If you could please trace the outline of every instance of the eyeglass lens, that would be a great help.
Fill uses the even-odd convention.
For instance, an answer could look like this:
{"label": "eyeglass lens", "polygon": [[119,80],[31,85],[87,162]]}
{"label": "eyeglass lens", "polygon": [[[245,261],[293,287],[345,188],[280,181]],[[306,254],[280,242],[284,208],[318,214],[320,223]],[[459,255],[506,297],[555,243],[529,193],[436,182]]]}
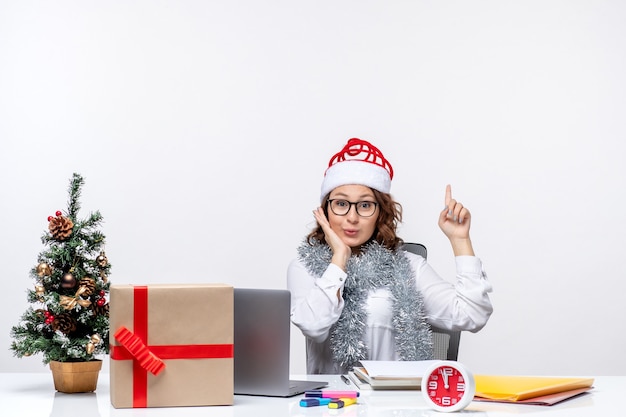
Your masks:
{"label": "eyeglass lens", "polygon": [[351,202],[347,200],[339,199],[332,199],[334,200],[329,200],[330,206],[334,214],[341,216],[345,215],[349,212],[352,205],[354,205],[356,209],[357,214],[363,217],[368,217],[374,214],[376,207],[376,203],[371,201],[365,201]]}

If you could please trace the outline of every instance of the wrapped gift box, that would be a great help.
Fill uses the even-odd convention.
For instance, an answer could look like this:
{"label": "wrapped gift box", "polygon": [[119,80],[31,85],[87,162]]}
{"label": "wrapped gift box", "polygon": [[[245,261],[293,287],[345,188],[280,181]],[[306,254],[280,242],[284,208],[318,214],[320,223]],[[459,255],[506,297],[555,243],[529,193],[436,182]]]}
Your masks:
{"label": "wrapped gift box", "polygon": [[112,285],[110,289],[110,379],[111,403],[116,408],[131,408],[185,406],[233,405],[234,397],[233,328],[233,287],[223,284],[175,284],[142,286],[122,285]]}

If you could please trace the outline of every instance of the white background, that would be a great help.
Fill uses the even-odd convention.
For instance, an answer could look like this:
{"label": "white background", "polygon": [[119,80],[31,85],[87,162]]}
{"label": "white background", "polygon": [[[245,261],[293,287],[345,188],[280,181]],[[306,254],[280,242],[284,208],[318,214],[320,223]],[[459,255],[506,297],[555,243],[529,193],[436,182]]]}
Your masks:
{"label": "white background", "polygon": [[[494,314],[482,332],[462,334],[460,360],[477,373],[561,375],[625,375],[626,359],[624,283],[626,84],[626,3],[618,0],[458,1],[252,1],[0,1],[0,277],[3,283],[0,322],[0,371],[42,371],[41,357],[17,359],[11,355],[9,331],[27,307],[25,290],[34,286],[28,272],[35,264],[49,215],[66,207],[68,181],[74,171],[86,177],[82,198],[83,214],[101,210],[112,283],[226,282],[239,287],[285,288],[285,268],[314,221],[311,212],[319,202],[319,186],[328,160],[351,136],[372,140],[396,168],[391,194],[405,206],[401,237],[428,245],[431,265],[449,280],[455,271],[451,249],[437,225],[446,183],[473,214],[472,238],[494,287]],[[292,373],[304,373],[304,342],[298,330],[292,326]]]}

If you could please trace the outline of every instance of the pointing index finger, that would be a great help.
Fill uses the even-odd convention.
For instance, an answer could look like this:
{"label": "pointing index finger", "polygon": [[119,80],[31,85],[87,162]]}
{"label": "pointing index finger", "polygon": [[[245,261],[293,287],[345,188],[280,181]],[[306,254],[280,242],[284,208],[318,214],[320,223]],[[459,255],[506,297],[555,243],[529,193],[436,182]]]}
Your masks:
{"label": "pointing index finger", "polygon": [[447,206],[449,203],[452,197],[451,196],[451,186],[449,183],[446,187],[445,196],[445,205]]}

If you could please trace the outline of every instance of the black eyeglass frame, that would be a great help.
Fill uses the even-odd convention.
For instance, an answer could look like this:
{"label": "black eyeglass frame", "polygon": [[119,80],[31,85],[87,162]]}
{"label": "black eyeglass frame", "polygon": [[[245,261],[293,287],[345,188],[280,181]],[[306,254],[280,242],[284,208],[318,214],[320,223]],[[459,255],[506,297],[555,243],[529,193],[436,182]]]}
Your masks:
{"label": "black eyeglass frame", "polygon": [[[367,218],[371,217],[375,214],[378,207],[378,203],[373,201],[366,200],[354,202],[344,199],[327,199],[327,207],[329,204],[331,210],[335,215],[340,216],[346,216],[350,211],[353,205],[354,205],[356,212],[360,217]],[[349,206],[345,213],[339,214],[334,211],[332,203],[334,201],[342,201],[346,202]],[[374,205],[374,211],[369,215],[363,215],[359,212],[358,205],[360,203],[369,203]]]}

